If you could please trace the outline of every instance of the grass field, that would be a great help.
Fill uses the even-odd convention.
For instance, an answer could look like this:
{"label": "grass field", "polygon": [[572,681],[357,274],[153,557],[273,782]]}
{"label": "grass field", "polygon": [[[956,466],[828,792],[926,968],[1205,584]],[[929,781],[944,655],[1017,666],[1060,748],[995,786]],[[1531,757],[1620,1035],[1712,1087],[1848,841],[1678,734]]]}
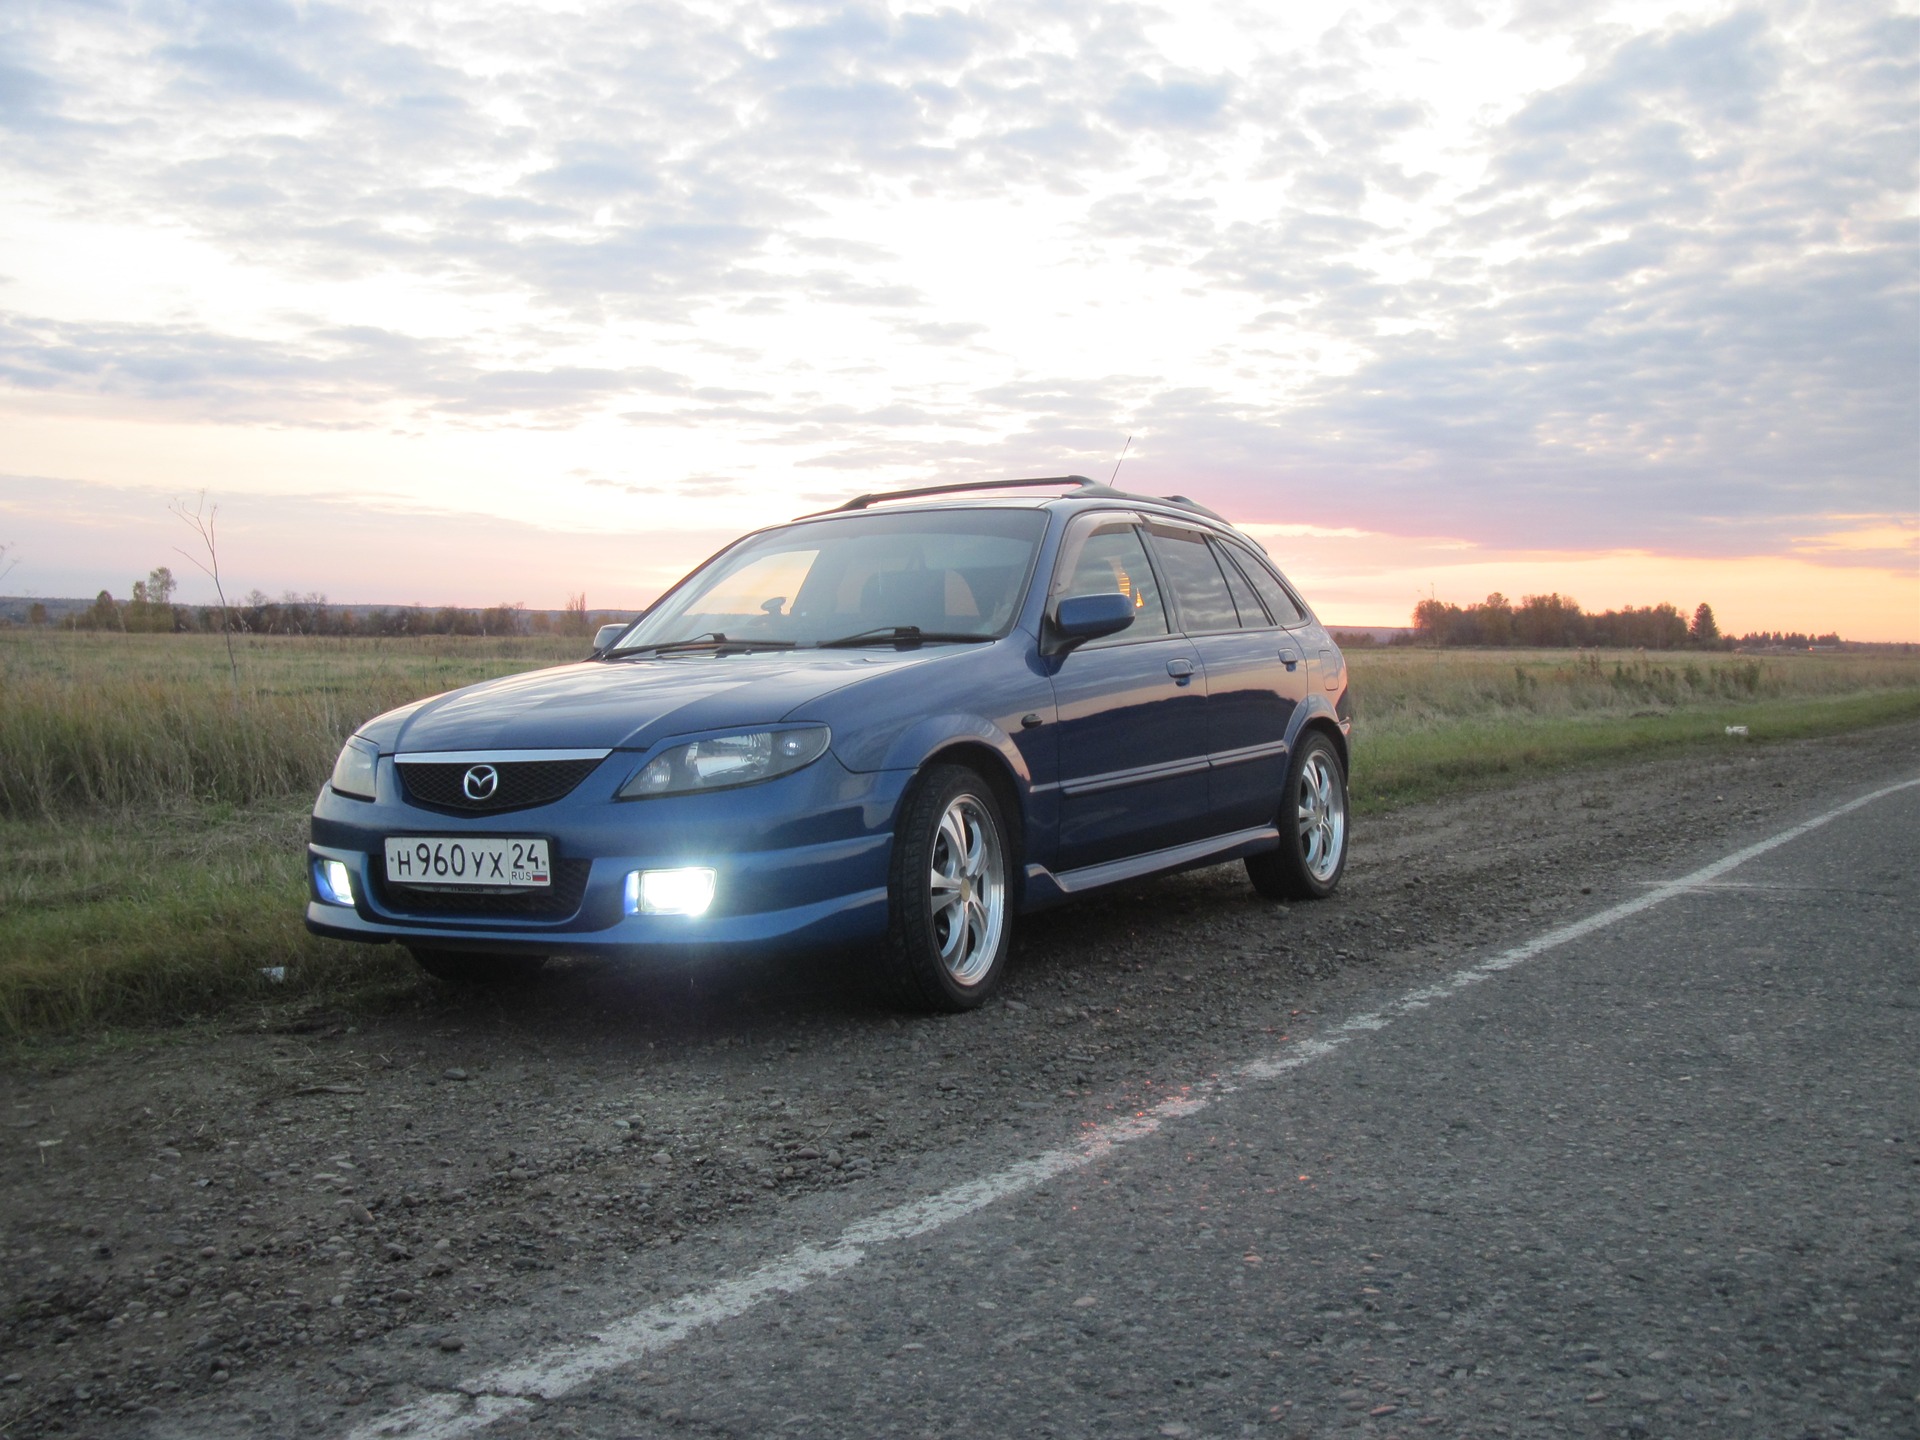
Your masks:
{"label": "grass field", "polygon": [[[393,640],[251,639],[243,644],[236,688],[219,638],[14,631],[0,631],[0,1034],[10,1040],[156,1023],[296,1000],[364,1004],[413,991],[418,982],[404,951],[316,942],[302,928],[304,814],[347,732],[379,710],[464,683],[578,657],[580,641],[438,637]],[[1358,712],[1352,789],[1362,814],[1511,775],[1725,742],[1725,725],[1747,724],[1755,742],[1850,729],[1920,715],[1920,661],[1857,656],[1601,655],[1543,652],[1359,650],[1350,657]]]}

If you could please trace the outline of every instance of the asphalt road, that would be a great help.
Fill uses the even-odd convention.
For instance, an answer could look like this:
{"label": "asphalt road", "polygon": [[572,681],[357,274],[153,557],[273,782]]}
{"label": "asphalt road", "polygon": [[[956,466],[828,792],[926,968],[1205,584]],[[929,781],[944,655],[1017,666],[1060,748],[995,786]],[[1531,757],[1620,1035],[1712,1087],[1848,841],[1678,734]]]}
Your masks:
{"label": "asphalt road", "polygon": [[[1057,1167],[1050,1179],[1002,1169],[1003,1199],[950,1188],[948,1210],[869,1229],[866,1243],[773,1256],[763,1294],[709,1287],[627,1325],[627,1363],[609,1364],[607,1344],[558,1325],[517,1388],[494,1377],[474,1389],[546,1394],[488,1399],[489,1435],[1233,1436],[1242,1434],[1920,1436],[1920,1077],[1920,901],[1920,788],[1904,788],[1677,894],[1646,893],[1660,902],[1536,954],[1512,948],[1494,969],[1331,1016],[1268,1050],[1265,1068],[1207,1081],[1149,1112],[1150,1132]],[[440,1433],[472,1404],[427,1399],[356,1419],[356,1434]]]}

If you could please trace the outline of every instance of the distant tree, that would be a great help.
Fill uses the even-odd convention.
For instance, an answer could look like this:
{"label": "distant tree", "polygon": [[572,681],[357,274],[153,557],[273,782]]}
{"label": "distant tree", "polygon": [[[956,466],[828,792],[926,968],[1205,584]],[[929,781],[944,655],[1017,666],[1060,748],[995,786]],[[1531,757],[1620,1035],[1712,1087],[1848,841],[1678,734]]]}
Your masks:
{"label": "distant tree", "polygon": [[509,604],[503,602],[482,612],[479,618],[480,634],[489,636],[508,635],[519,635],[525,633],[524,603],[520,602]]}
{"label": "distant tree", "polygon": [[93,605],[72,619],[71,623],[75,628],[88,629],[125,629],[121,609],[108,590],[102,589],[97,595]]}
{"label": "distant tree", "polygon": [[1412,614],[1412,627],[1418,643],[1436,645],[1448,644],[1454,621],[1461,613],[1457,606],[1430,597],[1417,603]]}
{"label": "distant tree", "polygon": [[1476,611],[1481,643],[1492,646],[1507,646],[1512,643],[1514,631],[1514,615],[1512,607],[1504,595],[1494,591]]}
{"label": "distant tree", "polygon": [[145,580],[135,580],[132,584],[131,597],[124,613],[124,628],[137,632],[171,632],[181,627],[181,618],[172,603],[176,582],[169,567],[161,566],[151,571]]}
{"label": "distant tree", "polygon": [[48,624],[49,616],[47,609],[44,603],[37,601],[30,605],[28,613],[28,623],[34,626],[44,626]]}
{"label": "distant tree", "polygon": [[1581,607],[1570,597],[1563,597],[1555,593],[1525,596],[1514,614],[1514,641],[1521,645],[1539,647],[1569,647],[1586,643],[1588,629]]}
{"label": "distant tree", "polygon": [[591,633],[591,618],[587,609],[584,592],[569,595],[556,628],[558,634],[571,637],[585,637]]}
{"label": "distant tree", "polygon": [[1721,638],[1719,629],[1711,606],[1704,601],[1696,607],[1689,629],[1689,638],[1693,644],[1704,648],[1718,646]]}

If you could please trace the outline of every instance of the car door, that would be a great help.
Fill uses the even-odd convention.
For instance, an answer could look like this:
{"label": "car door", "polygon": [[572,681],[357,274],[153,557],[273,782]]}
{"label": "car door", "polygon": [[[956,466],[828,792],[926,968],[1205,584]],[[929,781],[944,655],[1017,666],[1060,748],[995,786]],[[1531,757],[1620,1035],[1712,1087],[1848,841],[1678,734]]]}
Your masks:
{"label": "car door", "polygon": [[1049,615],[1061,599],[1081,595],[1123,592],[1136,600],[1135,623],[1113,636],[1081,645],[1051,661],[1058,717],[1059,824],[1055,870],[1066,871],[1188,842],[1207,833],[1210,802],[1207,779],[1206,679],[1193,642],[1174,630],[1135,515],[1111,512],[1076,517],[1063,541],[1049,595]]}
{"label": "car door", "polygon": [[1193,642],[1207,674],[1206,724],[1210,774],[1209,831],[1226,833],[1273,824],[1288,765],[1287,734],[1295,707],[1304,701],[1309,673],[1298,642],[1275,621],[1222,542],[1199,529],[1156,522],[1149,527],[1154,556],[1174,601],[1179,627]]}

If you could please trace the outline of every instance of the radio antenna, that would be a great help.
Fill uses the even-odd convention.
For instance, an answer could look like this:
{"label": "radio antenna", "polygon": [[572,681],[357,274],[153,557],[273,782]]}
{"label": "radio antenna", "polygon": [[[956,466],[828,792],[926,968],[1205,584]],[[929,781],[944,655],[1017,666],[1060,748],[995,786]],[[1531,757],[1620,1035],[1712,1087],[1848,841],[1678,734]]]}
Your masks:
{"label": "radio antenna", "polygon": [[1126,439],[1121,455],[1117,460],[1109,482],[1111,486],[1124,459],[1131,442],[1130,434]]}

